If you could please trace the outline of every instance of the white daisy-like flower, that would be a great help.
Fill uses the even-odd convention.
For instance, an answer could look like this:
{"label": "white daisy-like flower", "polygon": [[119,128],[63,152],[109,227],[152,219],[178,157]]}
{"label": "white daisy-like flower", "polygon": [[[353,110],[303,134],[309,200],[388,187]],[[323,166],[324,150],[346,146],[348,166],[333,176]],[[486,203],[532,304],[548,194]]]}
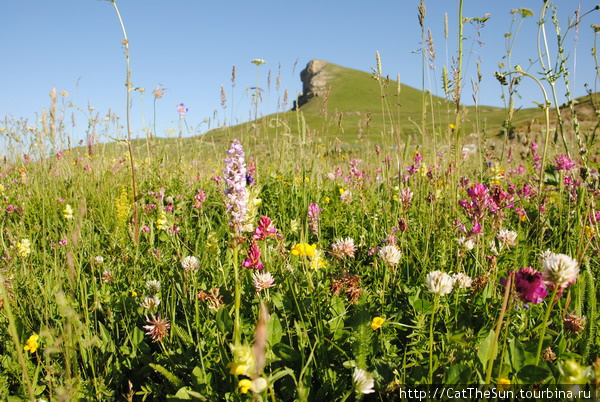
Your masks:
{"label": "white daisy-like flower", "polygon": [[102,264],[104,262],[104,258],[101,256],[97,256],[94,258],[94,262],[98,265]]}
{"label": "white daisy-like flower", "polygon": [[454,286],[455,285],[462,289],[466,289],[471,287],[472,283],[472,278],[465,274],[465,273],[460,272],[458,273],[454,273],[452,277]]}
{"label": "white daisy-like flower", "polygon": [[575,282],[579,274],[579,264],[576,260],[565,254],[555,254],[553,253],[542,260],[542,273],[547,283],[552,283],[560,288],[564,288]]}
{"label": "white daisy-like flower", "polygon": [[451,276],[441,271],[437,270],[429,273],[426,278],[426,284],[429,292],[436,295],[443,296],[448,294],[452,292],[454,282]]}
{"label": "white daisy-like flower", "polygon": [[401,251],[395,245],[391,244],[392,245],[387,245],[383,247],[379,250],[379,257],[385,262],[391,265],[397,265],[399,262],[402,255]]}
{"label": "white daisy-like flower", "polygon": [[147,296],[145,297],[140,305],[144,308],[148,310],[151,310],[157,307],[160,303],[160,299],[155,295],[151,296]]}
{"label": "white daisy-like flower", "polygon": [[182,260],[181,265],[184,270],[189,271],[194,271],[199,269],[200,265],[200,263],[198,259],[194,256],[187,256]]}
{"label": "white daisy-like flower", "polygon": [[356,368],[353,374],[353,382],[356,392],[360,394],[369,394],[374,392],[374,379],[372,374],[362,369]]}

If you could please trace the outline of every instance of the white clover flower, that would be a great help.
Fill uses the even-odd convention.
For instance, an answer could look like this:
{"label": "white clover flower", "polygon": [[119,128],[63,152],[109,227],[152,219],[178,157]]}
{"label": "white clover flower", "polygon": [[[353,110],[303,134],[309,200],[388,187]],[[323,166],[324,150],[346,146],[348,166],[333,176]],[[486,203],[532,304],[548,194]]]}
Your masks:
{"label": "white clover flower", "polygon": [[374,379],[372,374],[362,369],[356,368],[353,374],[353,382],[356,392],[360,394],[369,394],[374,392]]}
{"label": "white clover flower", "polygon": [[402,255],[401,251],[395,245],[391,244],[383,247],[379,250],[379,257],[385,262],[391,265],[397,265],[399,262]]}
{"label": "white clover flower", "polygon": [[353,238],[348,237],[348,238],[338,240],[332,244],[332,252],[336,257],[344,259],[348,257],[354,258],[354,254],[356,249]]}
{"label": "white clover flower", "polygon": [[496,236],[498,240],[502,246],[510,247],[516,245],[516,239],[518,235],[517,232],[509,230],[503,229],[501,229]]}
{"label": "white clover flower", "polygon": [[436,295],[443,296],[448,294],[452,292],[453,286],[453,280],[451,276],[446,273],[437,270],[429,273],[426,278],[426,284],[429,292]]}
{"label": "white clover flower", "polygon": [[465,273],[460,272],[458,273],[454,273],[452,277],[454,286],[457,286],[462,289],[466,289],[471,287],[472,283],[472,278],[465,274]]}
{"label": "white clover flower", "polygon": [[275,279],[269,272],[255,271],[253,275],[253,283],[255,287],[257,293],[264,289],[270,288],[274,286]]}
{"label": "white clover flower", "polygon": [[542,260],[542,273],[547,283],[552,283],[560,288],[564,288],[575,282],[579,273],[579,265],[577,261],[569,256],[564,254],[555,254],[553,253]]}
{"label": "white clover flower", "polygon": [[181,264],[182,268],[186,271],[194,271],[199,269],[200,265],[199,260],[194,256],[187,256],[182,260]]}
{"label": "white clover flower", "polygon": [[103,263],[104,262],[104,258],[101,256],[96,256],[94,259],[95,264],[99,265]]}
{"label": "white clover flower", "polygon": [[467,251],[471,251],[474,247],[475,246],[475,242],[471,239],[468,239],[464,237],[462,237],[456,240],[458,241],[460,247],[465,250]]}
{"label": "white clover flower", "polygon": [[151,310],[157,307],[160,303],[160,299],[155,295],[151,296],[146,296],[143,300],[143,301],[140,305],[144,308],[148,310]]}
{"label": "white clover flower", "polygon": [[159,292],[161,288],[160,282],[157,280],[150,280],[146,282],[145,286],[148,292],[153,295]]}

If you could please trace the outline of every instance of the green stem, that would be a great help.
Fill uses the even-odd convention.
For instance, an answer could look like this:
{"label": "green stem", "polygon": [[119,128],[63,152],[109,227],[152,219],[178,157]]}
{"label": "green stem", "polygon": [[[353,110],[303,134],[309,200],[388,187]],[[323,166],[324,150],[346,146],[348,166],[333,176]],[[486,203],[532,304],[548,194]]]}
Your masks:
{"label": "green stem", "polygon": [[130,110],[131,98],[130,94],[132,85],[131,84],[130,62],[129,55],[129,44],[127,34],[118,8],[115,0],[112,1],[112,2],[118,17],[124,38],[122,42],[125,48],[126,68],[126,88],[127,92],[126,109],[126,118],[128,151],[130,159],[131,169],[133,200],[134,226],[134,240],[136,247],[139,246],[139,228],[137,204],[137,192],[135,176],[135,168],[134,159],[131,141],[130,114]]}
{"label": "green stem", "polygon": [[434,299],[434,305],[433,310],[431,315],[429,343],[429,381],[428,379],[429,384],[432,384],[433,376],[433,349],[434,327],[434,321],[435,313],[437,309],[439,300],[439,296],[437,294]]}
{"label": "green stem", "polygon": [[539,341],[537,349],[535,365],[538,366],[542,351],[544,337],[545,335],[547,323],[552,309],[555,301],[556,295],[559,287],[555,285],[546,313],[543,320],[542,325]]}
{"label": "green stem", "polygon": [[490,350],[490,354],[488,359],[488,363],[485,383],[490,384],[493,368],[494,362],[496,358],[497,352],[497,346],[499,337],[501,330],[504,317],[507,310],[508,301],[509,299],[512,287],[513,273],[508,277],[505,289],[504,299],[498,320],[496,325],[493,344]]}
{"label": "green stem", "polygon": [[241,339],[240,326],[241,328],[240,319],[240,311],[241,299],[240,288],[239,271],[238,262],[239,246],[236,244],[233,248],[233,261],[234,269],[235,291],[235,300],[234,323],[234,345],[239,346]]}

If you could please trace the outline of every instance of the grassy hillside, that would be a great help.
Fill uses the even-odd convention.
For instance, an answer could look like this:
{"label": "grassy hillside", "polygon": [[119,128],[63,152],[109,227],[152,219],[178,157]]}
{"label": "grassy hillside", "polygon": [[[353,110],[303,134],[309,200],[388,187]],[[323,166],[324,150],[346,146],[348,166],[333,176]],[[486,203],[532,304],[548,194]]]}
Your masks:
{"label": "grassy hillside", "polygon": [[[311,99],[297,110],[267,115],[253,121],[234,126],[214,129],[199,137],[179,139],[154,139],[152,145],[143,140],[136,141],[134,146],[142,152],[163,152],[166,156],[174,146],[193,153],[207,152],[208,157],[217,150],[221,149],[233,138],[239,138],[252,147],[258,147],[269,153],[279,154],[290,151],[282,147],[294,147],[302,142],[302,132],[313,144],[328,147],[352,149],[373,145],[400,147],[404,144],[417,145],[423,142],[421,124],[424,98],[426,113],[425,139],[439,150],[447,150],[457,142],[449,124],[454,122],[454,106],[449,100],[426,93],[393,80],[382,79],[381,83],[371,74],[329,63],[325,68],[327,74],[331,76],[328,94]],[[462,144],[489,141],[498,142],[506,112],[503,108],[484,106],[463,106]],[[544,114],[541,108],[519,109],[514,114],[513,124],[520,139],[538,135],[544,126]],[[598,120],[594,105],[598,105],[599,94],[594,94],[594,103],[586,96],[575,101],[581,127],[592,132]],[[570,111],[563,105],[563,118],[568,135],[571,126]],[[552,125],[556,120],[555,112],[551,111]],[[426,151],[435,149],[429,146]]]}

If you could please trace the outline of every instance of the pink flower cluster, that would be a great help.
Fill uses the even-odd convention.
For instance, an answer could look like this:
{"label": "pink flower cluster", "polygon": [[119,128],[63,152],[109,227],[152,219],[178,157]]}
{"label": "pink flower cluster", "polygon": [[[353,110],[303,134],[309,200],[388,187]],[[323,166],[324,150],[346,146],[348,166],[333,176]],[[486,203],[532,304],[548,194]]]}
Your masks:
{"label": "pink flower cluster", "polygon": [[278,234],[277,229],[273,226],[270,218],[264,216],[259,219],[258,225],[252,237],[255,240],[266,240],[270,236],[275,236]]}
{"label": "pink flower cluster", "polygon": [[308,209],[308,224],[309,228],[315,235],[318,234],[319,215],[322,210],[318,205],[317,203],[310,203]]}
{"label": "pink flower cluster", "polygon": [[261,252],[257,243],[253,240],[250,246],[247,259],[242,262],[243,267],[252,269],[261,270],[263,269],[263,265],[261,261],[260,262]]}

